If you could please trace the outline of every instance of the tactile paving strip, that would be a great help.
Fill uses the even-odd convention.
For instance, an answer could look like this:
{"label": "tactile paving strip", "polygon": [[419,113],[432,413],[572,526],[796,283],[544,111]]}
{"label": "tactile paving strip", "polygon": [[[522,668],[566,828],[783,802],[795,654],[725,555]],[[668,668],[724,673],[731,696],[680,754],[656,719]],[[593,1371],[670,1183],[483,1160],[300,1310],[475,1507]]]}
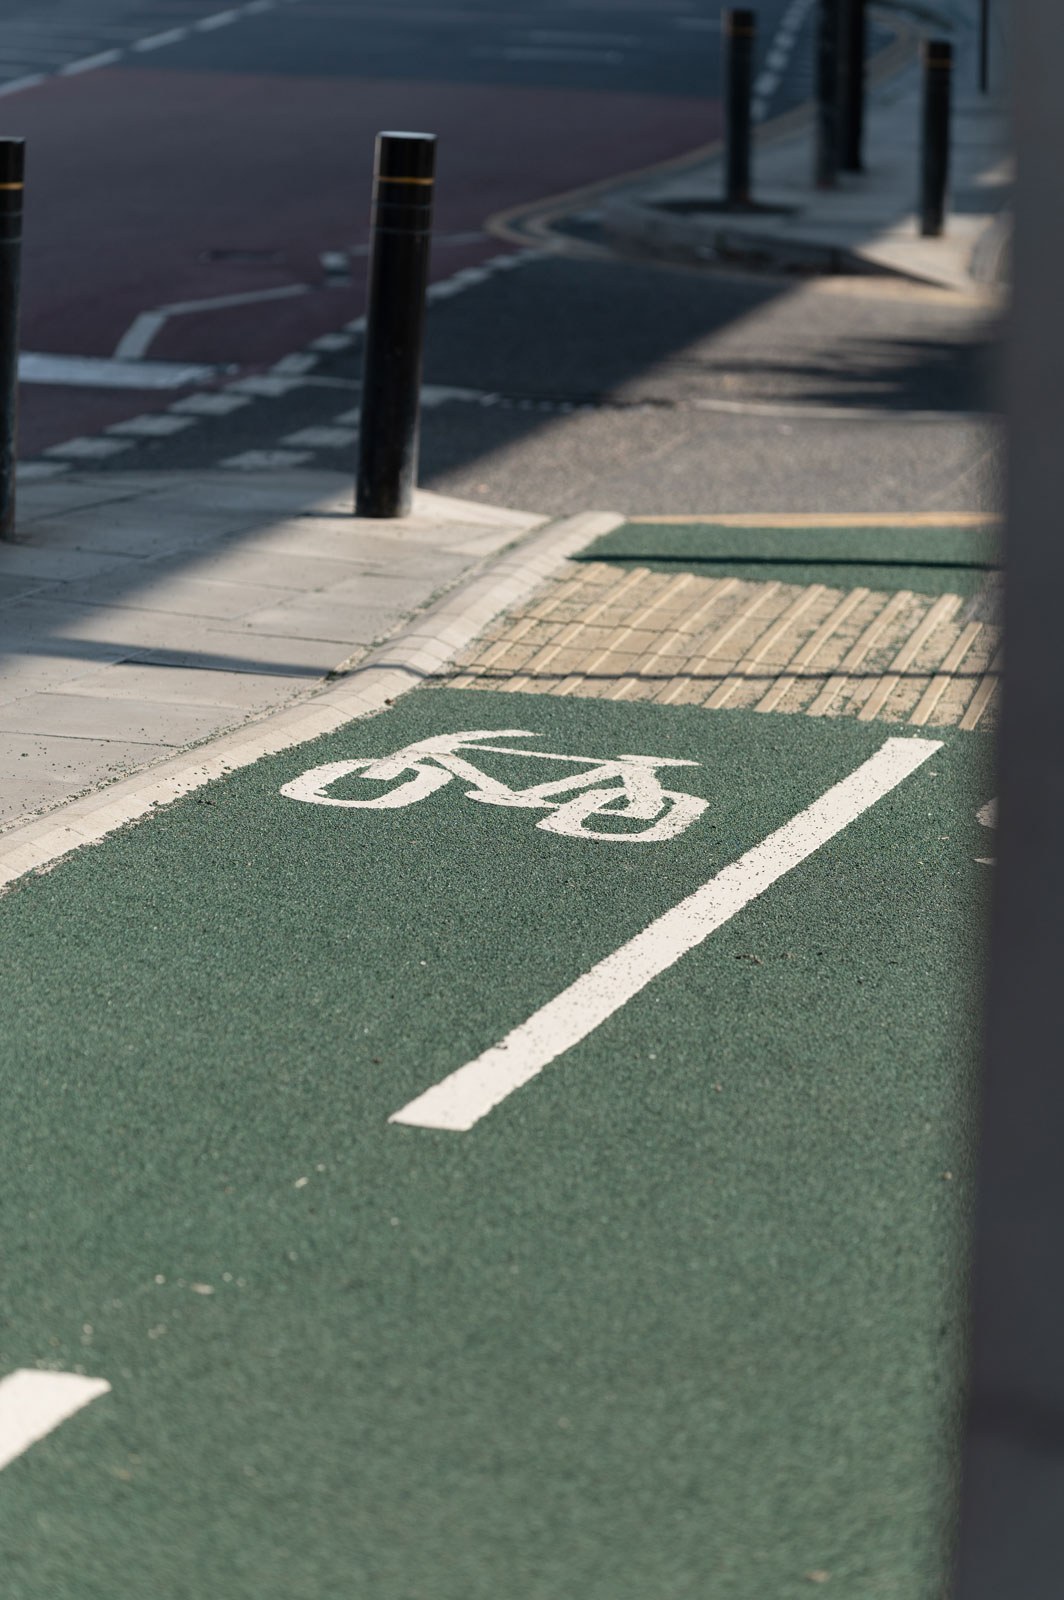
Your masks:
{"label": "tactile paving strip", "polygon": [[959,595],[930,596],[902,590],[893,593],[682,575],[670,577],[641,567],[623,570],[604,562],[572,563],[525,604],[499,619],[442,679],[451,686],[688,704],[971,729],[994,727],[999,700],[1000,628],[969,616],[972,604]]}

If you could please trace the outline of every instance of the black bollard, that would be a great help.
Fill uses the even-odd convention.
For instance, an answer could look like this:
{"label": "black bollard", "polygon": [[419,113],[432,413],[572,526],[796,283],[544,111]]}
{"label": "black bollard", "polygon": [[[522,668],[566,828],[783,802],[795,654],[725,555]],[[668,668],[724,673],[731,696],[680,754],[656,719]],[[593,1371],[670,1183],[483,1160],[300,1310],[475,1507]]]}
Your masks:
{"label": "black bollard", "polygon": [[386,518],[406,516],[410,511],[417,472],[420,393],[435,170],[436,135],[385,131],[377,136],[371,230],[372,234],[356,498],[356,516]]}
{"label": "black bollard", "polygon": [[927,39],[924,43],[924,87],[921,203],[921,235],[935,238],[943,233],[949,160],[952,59],[952,47],[947,41]]}
{"label": "black bollard", "polygon": [[821,188],[835,187],[840,163],[840,115],[839,92],[840,0],[819,0],[816,94],[817,104],[815,163],[815,184]]}
{"label": "black bollard", "polygon": [[754,51],[756,38],[756,14],[753,10],[727,8],[722,13],[724,44],[724,92],[726,131],[726,204],[735,207],[747,206],[751,200],[751,107]]}
{"label": "black bollard", "polygon": [[979,88],[982,95],[989,92],[989,44],[990,22],[990,0],[980,0],[979,49]]}
{"label": "black bollard", "polygon": [[857,172],[863,171],[863,145],[867,41],[866,0],[844,0],[843,23],[841,133],[841,165],[844,171]]}
{"label": "black bollard", "polygon": [[18,402],[19,321],[25,141],[18,138],[0,138],[0,408],[0,538],[11,539],[15,524]]}

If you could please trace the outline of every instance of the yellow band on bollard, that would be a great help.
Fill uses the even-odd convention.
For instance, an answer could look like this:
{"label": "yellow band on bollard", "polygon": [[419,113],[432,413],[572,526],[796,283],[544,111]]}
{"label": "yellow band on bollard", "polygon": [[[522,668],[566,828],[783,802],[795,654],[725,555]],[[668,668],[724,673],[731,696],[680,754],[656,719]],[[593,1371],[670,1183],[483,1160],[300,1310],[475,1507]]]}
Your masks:
{"label": "yellow band on bollard", "polygon": [[9,183],[0,183],[0,190],[7,191],[22,191],[24,188],[24,182],[11,182]]}
{"label": "yellow band on bollard", "polygon": [[377,180],[381,182],[428,186],[433,186],[435,179],[430,177],[419,177],[393,176],[382,174],[377,174]]}

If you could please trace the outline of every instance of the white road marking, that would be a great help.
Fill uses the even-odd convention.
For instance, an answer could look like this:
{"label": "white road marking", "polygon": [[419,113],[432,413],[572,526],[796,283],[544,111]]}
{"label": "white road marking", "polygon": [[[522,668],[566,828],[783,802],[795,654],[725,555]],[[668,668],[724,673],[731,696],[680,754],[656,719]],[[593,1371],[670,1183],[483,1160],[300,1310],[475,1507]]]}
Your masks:
{"label": "white road marking", "polygon": [[313,369],[318,363],[318,356],[308,351],[293,353],[282,357],[272,365],[271,372],[282,375],[296,375],[305,373]]}
{"label": "white road marking", "polygon": [[227,392],[275,398],[280,397],[303,385],[299,378],[267,374],[257,374],[236,381],[227,387]]}
{"label": "white road marking", "polygon": [[48,448],[43,452],[46,457],[68,457],[72,459],[102,459],[111,457],[133,448],[132,441],[94,437],[75,437],[63,443]]}
{"label": "white road marking", "polygon": [[251,400],[244,396],[227,393],[221,394],[207,394],[189,395],[168,408],[172,412],[197,416],[222,416],[251,405]]}
{"label": "white road marking", "polygon": [[178,27],[143,38],[132,43],[130,49],[135,52],[147,52],[183,41],[188,37],[188,29],[184,27]]}
{"label": "white road marking", "polygon": [[110,1391],[111,1385],[105,1380],[66,1373],[20,1369],[0,1380],[0,1470],[92,1401]]}
{"label": "white road marking", "polygon": [[192,23],[191,27],[197,31],[212,31],[239,21],[240,11],[233,9],[214,14]]}
{"label": "white road marking", "polygon": [[223,468],[248,471],[277,469],[298,466],[312,459],[311,453],[306,451],[267,450],[250,450],[223,460],[218,464]]}
{"label": "white road marking", "polygon": [[468,1131],[493,1108],[587,1036],[657,977],[898,785],[942,747],[942,741],[919,738],[889,738],[873,756],[807,808],[597,964],[498,1043],[393,1114],[389,1122],[450,1131]]}
{"label": "white road marking", "polygon": [[796,44],[799,31],[807,18],[814,0],[793,0],[780,22],[770,42],[765,66],[755,80],[752,96],[752,117],[755,122],[763,121],[768,115],[772,99],[785,72]]}
{"label": "white road marking", "polygon": [[286,446],[307,447],[315,449],[342,449],[349,448],[355,443],[358,432],[357,428],[317,426],[304,428],[282,438],[281,443]]}
{"label": "white road marking", "polygon": [[24,91],[38,86],[47,80],[45,74],[29,74],[6,83],[0,86],[0,97]]}
{"label": "white road marking", "polygon": [[59,68],[59,75],[70,76],[75,75],[115,64],[121,59],[122,52],[116,49],[112,49],[93,56],[65,64]]}
{"label": "white road marking", "polygon": [[337,352],[351,348],[353,340],[350,335],[342,333],[329,333],[312,340],[310,347],[313,351],[324,352]]}
{"label": "white road marking", "polygon": [[22,352],[19,359],[19,380],[24,383],[60,386],[141,389],[145,390],[178,388],[208,381],[214,376],[214,369],[206,366],[164,362],[131,362],[108,358],[54,355],[49,353]]}
{"label": "white road marking", "polygon": [[116,359],[137,360],[145,355],[150,345],[169,319],[173,317],[199,314],[264,302],[300,296],[310,292],[306,284],[291,284],[264,289],[247,291],[195,300],[167,304],[138,314],[119,342],[114,353]]}
{"label": "white road marking", "polygon": [[109,434],[126,434],[138,437],[163,437],[175,434],[194,425],[194,418],[174,416],[165,413],[144,414],[109,426],[105,431]]}
{"label": "white road marking", "polygon": [[40,481],[52,478],[70,471],[72,464],[68,462],[58,461],[28,460],[17,464],[17,477],[19,482]]}

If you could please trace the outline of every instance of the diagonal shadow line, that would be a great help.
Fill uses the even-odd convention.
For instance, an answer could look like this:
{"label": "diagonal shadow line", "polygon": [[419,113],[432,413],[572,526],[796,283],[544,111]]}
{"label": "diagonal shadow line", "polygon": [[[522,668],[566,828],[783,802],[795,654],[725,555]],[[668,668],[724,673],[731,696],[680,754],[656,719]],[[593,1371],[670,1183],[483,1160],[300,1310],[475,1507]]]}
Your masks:
{"label": "diagonal shadow line", "polygon": [[125,648],[121,643],[81,643],[67,639],[48,639],[42,642],[20,643],[18,649],[5,652],[10,655],[56,657],[82,660],[103,666],[120,665],[149,665],[155,667],[222,672],[231,674],[306,678],[310,680],[323,680],[331,675],[330,669],[310,666],[305,662],[263,662],[254,658],[189,650],[156,650],[143,646]]}

